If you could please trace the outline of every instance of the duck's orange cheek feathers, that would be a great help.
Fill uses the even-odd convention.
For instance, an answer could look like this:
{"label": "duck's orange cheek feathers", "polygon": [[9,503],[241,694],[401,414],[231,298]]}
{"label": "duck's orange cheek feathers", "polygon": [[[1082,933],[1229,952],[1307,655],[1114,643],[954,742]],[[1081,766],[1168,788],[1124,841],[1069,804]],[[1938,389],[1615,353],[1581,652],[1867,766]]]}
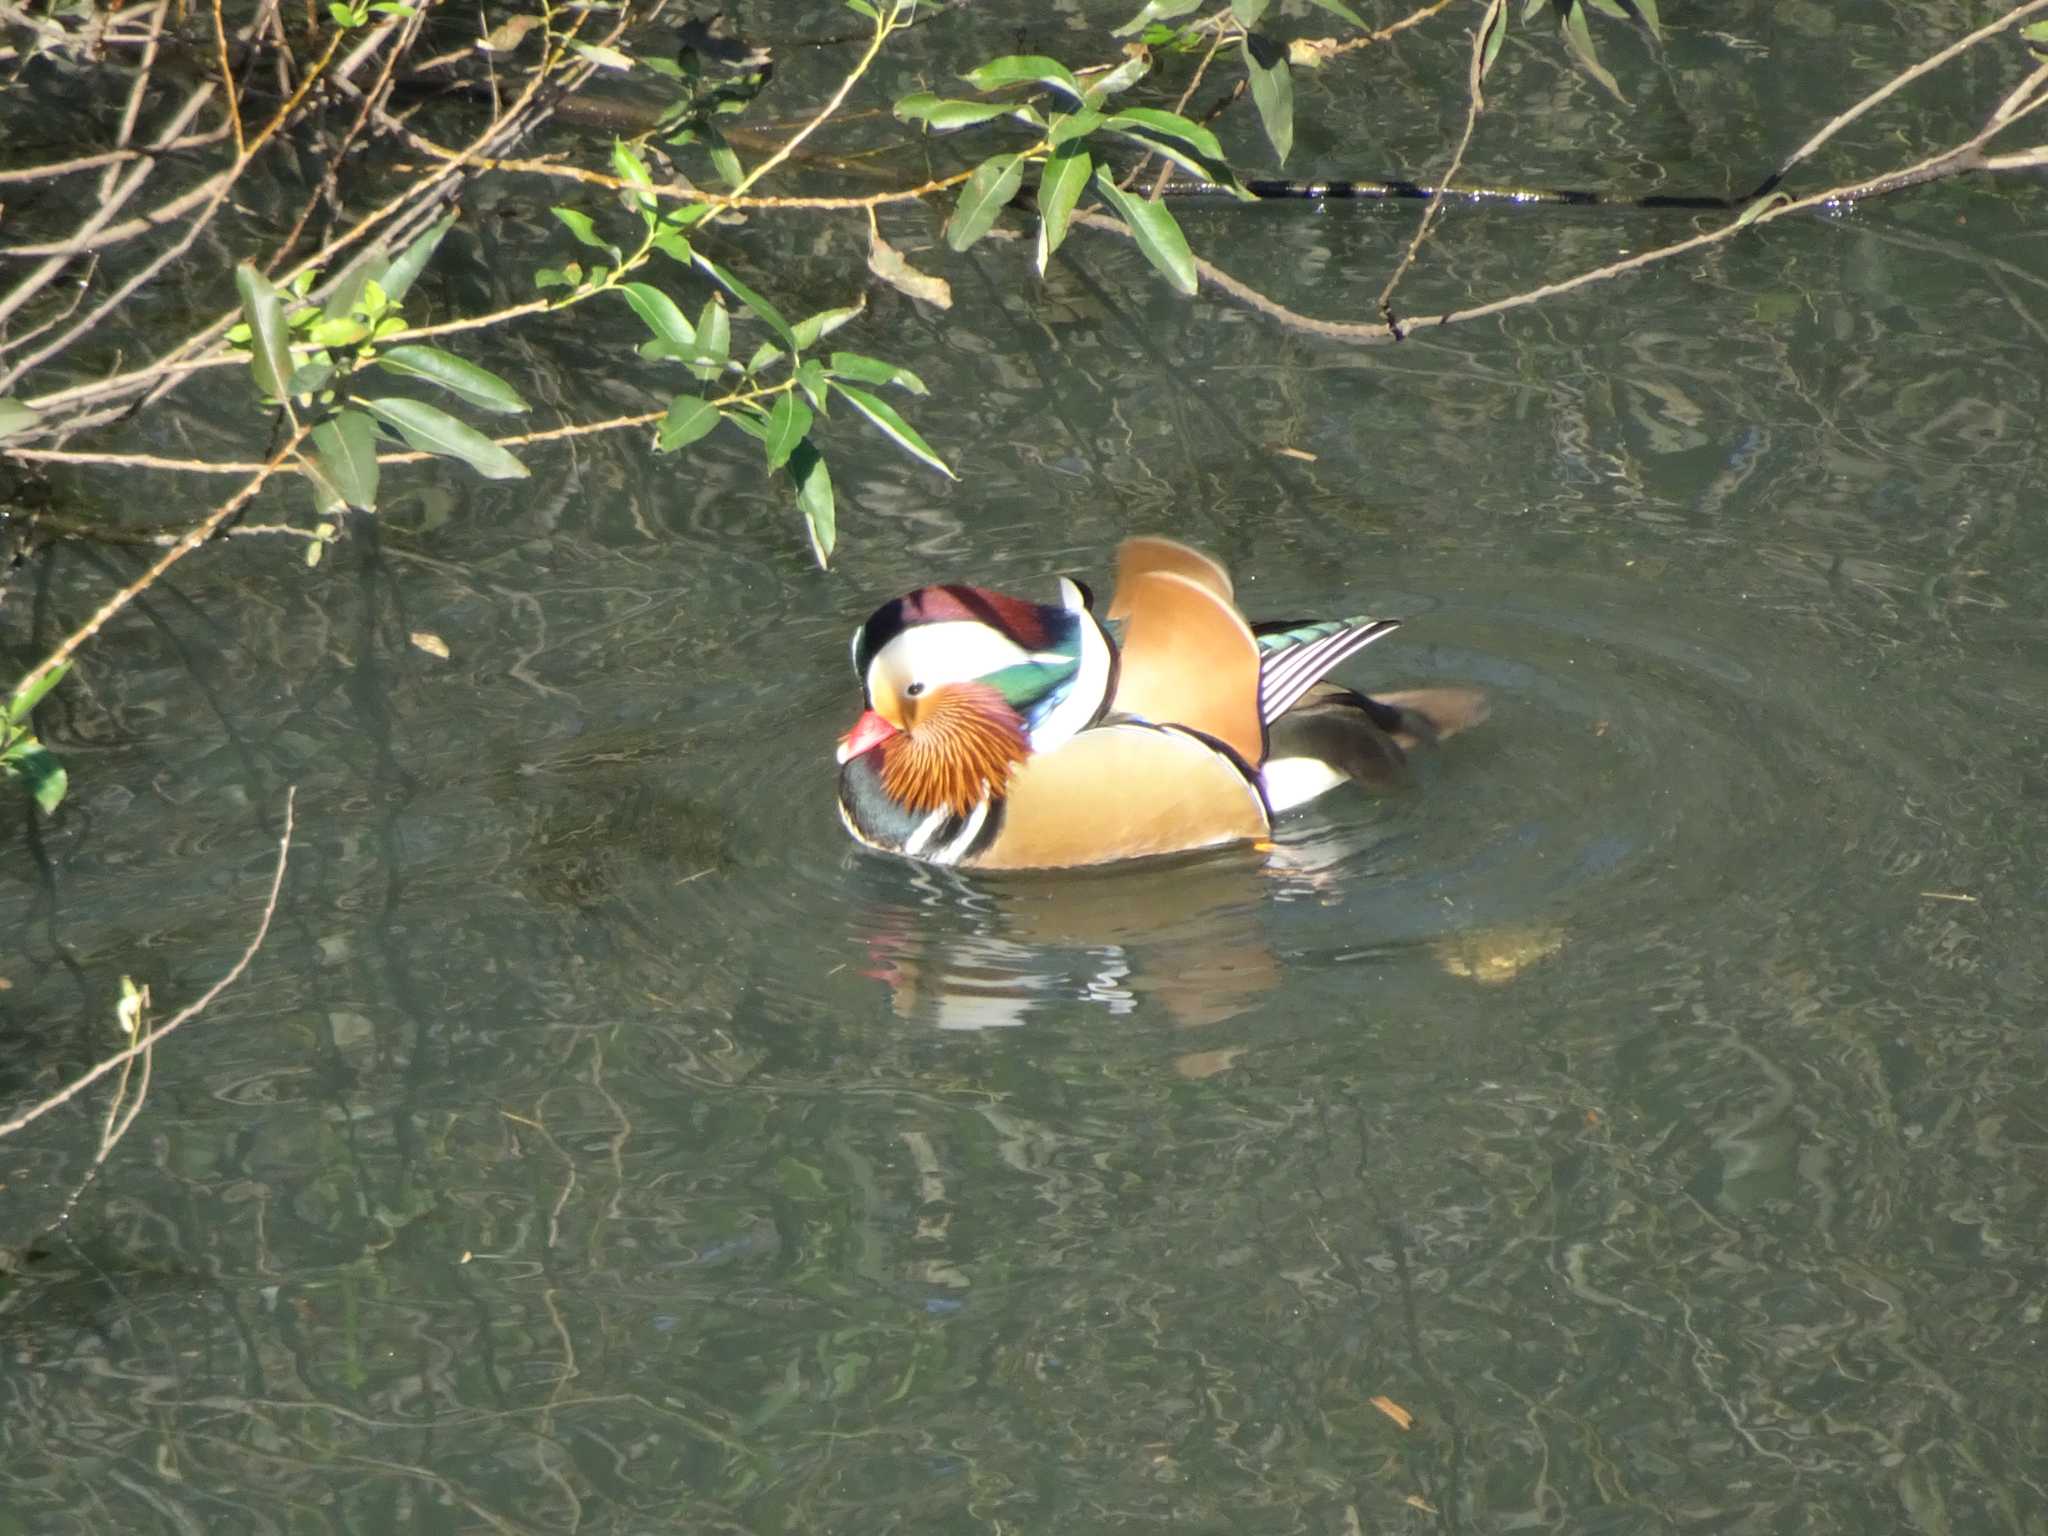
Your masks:
{"label": "duck's orange cheek feathers", "polygon": [[1030,748],[1022,720],[995,689],[983,684],[955,684],[942,689],[930,697],[912,729],[886,741],[882,762],[882,789],[891,799],[917,813],[944,810],[954,816],[967,816],[983,798],[1003,791],[1014,768],[1029,756]]}

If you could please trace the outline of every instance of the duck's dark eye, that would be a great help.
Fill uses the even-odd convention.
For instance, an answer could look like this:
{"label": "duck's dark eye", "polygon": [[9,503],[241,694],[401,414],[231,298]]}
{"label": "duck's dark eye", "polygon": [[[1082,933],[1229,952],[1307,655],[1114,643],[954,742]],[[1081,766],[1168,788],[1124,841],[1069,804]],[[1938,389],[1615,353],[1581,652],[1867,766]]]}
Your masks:
{"label": "duck's dark eye", "polygon": [[904,689],[904,698],[915,698],[921,696],[925,691],[925,685],[921,682],[913,682]]}

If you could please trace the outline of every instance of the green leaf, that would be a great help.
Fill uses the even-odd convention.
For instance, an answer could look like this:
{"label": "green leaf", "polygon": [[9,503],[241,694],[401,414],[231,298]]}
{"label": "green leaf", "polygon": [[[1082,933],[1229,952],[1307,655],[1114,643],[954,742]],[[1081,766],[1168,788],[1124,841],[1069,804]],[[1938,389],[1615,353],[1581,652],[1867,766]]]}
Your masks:
{"label": "green leaf", "polygon": [[796,382],[810,404],[819,416],[829,416],[828,378],[825,366],[815,356],[804,360],[797,369],[795,375]]}
{"label": "green leaf", "polygon": [[651,195],[652,180],[645,161],[635,149],[622,140],[615,137],[612,148],[612,163],[616,175],[630,187],[646,195],[643,202],[650,204],[654,201]]}
{"label": "green leaf", "polygon": [[251,372],[260,391],[270,400],[286,400],[292,370],[283,300],[274,287],[251,265],[245,262],[236,269],[236,283],[245,319],[251,329]]}
{"label": "green leaf", "polygon": [[62,680],[73,664],[67,660],[51,668],[31,683],[26,682],[18,686],[7,701],[4,712],[7,723],[16,726],[25,725],[34,709]]}
{"label": "green leaf", "polygon": [[813,346],[826,335],[833,333],[860,315],[866,306],[864,302],[851,307],[837,308],[821,311],[796,323],[792,329],[799,346],[806,349]]}
{"label": "green leaf", "polygon": [[1625,106],[1627,101],[1613,75],[1600,64],[1591,36],[1584,4],[1574,3],[1562,15],[1562,31],[1568,46],[1584,70]]}
{"label": "green leaf", "polygon": [[1151,68],[1149,52],[1141,51],[1112,69],[1087,81],[1084,98],[1087,108],[1093,109],[1108,97],[1127,89],[1148,74]]}
{"label": "green leaf", "polygon": [[1056,151],[1046,159],[1038,198],[1040,221],[1036,245],[1035,266],[1042,277],[1045,273],[1050,255],[1058,249],[1066,235],[1071,214],[1087,184],[1093,168],[1091,157],[1082,143],[1072,143]]}
{"label": "green leaf", "polygon": [[824,459],[810,442],[804,440],[791,454],[785,468],[795,486],[798,505],[805,517],[814,553],[821,568],[827,568],[836,540],[836,516],[833,490]]}
{"label": "green leaf", "polygon": [[1739,229],[1746,227],[1772,208],[1792,201],[1790,195],[1782,191],[1775,191],[1767,196],[1756,199],[1743,208],[1732,227]]}
{"label": "green leaf", "polygon": [[697,441],[715,428],[721,418],[719,410],[704,399],[680,394],[671,401],[667,414],[658,429],[655,444],[657,451],[665,453],[675,451]]}
{"label": "green leaf", "polygon": [[1140,31],[1155,21],[1169,20],[1196,10],[1204,0],[1148,0],[1141,11],[1130,21],[1112,31],[1112,36],[1126,36]]}
{"label": "green leaf", "polygon": [[908,369],[866,355],[850,352],[833,352],[829,360],[831,374],[837,377],[849,378],[879,387],[895,385],[916,396],[928,395],[928,389],[920,378]]}
{"label": "green leaf", "polygon": [[588,43],[573,37],[564,38],[570,48],[593,63],[603,67],[621,71],[630,71],[634,66],[634,61],[630,56],[616,49],[598,44]]}
{"label": "green leaf", "polygon": [[750,378],[775,361],[787,355],[783,349],[770,342],[763,342],[756,349],[746,362],[742,371]]}
{"label": "green leaf", "polygon": [[946,241],[955,252],[965,251],[986,234],[1019,187],[1023,172],[1023,160],[1019,154],[1002,154],[990,158],[977,167],[961,190],[953,214],[946,227]]}
{"label": "green leaf", "polygon": [[917,92],[899,99],[893,107],[894,115],[901,121],[923,121],[934,132],[945,132],[980,123],[1008,114],[1013,108],[1007,103],[992,104],[940,98],[930,92]]}
{"label": "green leaf", "polygon": [[836,381],[832,387],[880,430],[906,452],[952,479],[958,478],[896,410],[880,398]]}
{"label": "green leaf", "polygon": [[758,441],[765,441],[767,435],[766,414],[755,408],[735,406],[720,409],[722,418]]}
{"label": "green leaf", "polygon": [[1106,119],[1104,114],[1093,108],[1083,108],[1074,112],[1056,115],[1050,122],[1047,136],[1049,145],[1056,149],[1075,139],[1085,136],[1101,126]]}
{"label": "green leaf", "polygon": [[448,352],[429,346],[409,344],[390,348],[377,356],[376,365],[391,372],[428,380],[479,409],[502,414],[521,414],[529,409],[528,403],[501,377]]}
{"label": "green leaf", "polygon": [[1310,0],[1310,3],[1338,17],[1363,30],[1367,30],[1367,23],[1353,10],[1339,0]]}
{"label": "green leaf", "polygon": [[868,19],[879,21],[880,17],[874,6],[867,0],[843,0],[846,8]]}
{"label": "green leaf", "polygon": [[556,206],[550,210],[581,244],[605,251],[611,255],[615,265],[622,259],[619,250],[599,235],[591,218],[581,211],[564,206]]}
{"label": "green leaf", "polygon": [[769,415],[764,445],[769,470],[781,468],[788,460],[795,448],[807,435],[814,421],[814,414],[808,405],[796,398],[795,393],[783,393],[777,400]]}
{"label": "green leaf", "polygon": [[68,785],[68,776],[56,757],[31,736],[16,740],[0,758],[0,768],[26,784],[43,814],[53,814],[65,795]]}
{"label": "green leaf", "polygon": [[325,348],[351,346],[370,336],[370,326],[352,314],[338,317],[322,316],[315,318],[306,331],[306,341],[315,346]]}
{"label": "green leaf", "polygon": [[1141,253],[1180,291],[1191,296],[1197,291],[1197,274],[1193,257],[1182,232],[1165,204],[1131,196],[1118,187],[1108,167],[1099,167],[1094,175],[1097,191],[1123,216]]}
{"label": "green leaf", "polygon": [[321,314],[330,319],[350,316],[363,292],[367,281],[387,277],[391,261],[381,248],[372,248],[345,269],[332,285],[322,306]]}
{"label": "green leaf", "polygon": [[40,414],[16,397],[0,397],[0,441],[5,441],[34,427],[40,419]]}
{"label": "green leaf", "polygon": [[331,488],[349,505],[368,512],[375,509],[380,472],[377,456],[378,435],[375,421],[359,409],[345,409],[313,428],[312,437],[319,464]]}
{"label": "green leaf", "polygon": [[800,350],[793,332],[787,322],[775,308],[731,274],[699,252],[692,252],[695,263],[743,304],[746,308],[770,327],[792,352]]}
{"label": "green leaf", "polygon": [[1080,82],[1066,66],[1049,57],[1034,55],[1012,55],[991,60],[962,76],[978,89],[987,92],[1026,82],[1042,83],[1062,90],[1079,102],[1084,94]]}
{"label": "green leaf", "polygon": [[407,443],[419,451],[462,460],[488,479],[525,479],[530,471],[508,451],[464,423],[427,403],[400,397],[359,400],[360,405],[397,429]]}
{"label": "green leaf", "polygon": [[1233,17],[1239,26],[1247,32],[1255,28],[1268,7],[1269,0],[1231,0],[1230,8]]}
{"label": "green leaf", "polygon": [[1481,26],[1486,29],[1480,69],[1482,79],[1490,72],[1501,50],[1509,29],[1509,9],[1504,0],[1497,0],[1482,19]]}
{"label": "green leaf", "polygon": [[1247,35],[1241,42],[1241,50],[1253,97],[1263,128],[1280,164],[1284,164],[1291,150],[1294,127],[1293,93],[1286,50],[1267,37]]}
{"label": "green leaf", "polygon": [[720,374],[730,356],[731,342],[730,314],[722,301],[715,297],[707,300],[700,314],[697,326],[697,344],[699,355],[706,360],[700,366],[699,377],[707,380]]}
{"label": "green leaf", "polygon": [[617,288],[657,341],[664,343],[674,355],[688,355],[697,351],[696,331],[671,298],[659,289],[645,283],[626,283]]}
{"label": "green leaf", "polygon": [[396,305],[403,299],[427,265],[443,239],[456,222],[456,214],[450,213],[416,238],[377,278],[389,303]]}
{"label": "green leaf", "polygon": [[1131,107],[1120,110],[1107,120],[1110,127],[1135,127],[1186,144],[1198,154],[1214,161],[1223,162],[1226,158],[1219,142],[1209,129],[1179,114],[1153,108]]}

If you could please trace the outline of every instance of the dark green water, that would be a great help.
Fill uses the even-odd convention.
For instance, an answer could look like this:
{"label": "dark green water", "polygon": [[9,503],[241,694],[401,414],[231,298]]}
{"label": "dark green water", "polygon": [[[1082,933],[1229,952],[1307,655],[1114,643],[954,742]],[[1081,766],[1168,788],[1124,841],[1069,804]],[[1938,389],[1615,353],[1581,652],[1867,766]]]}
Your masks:
{"label": "dark green water", "polygon": [[[299,823],[277,923],[245,979],[160,1051],[145,1113],[75,1211],[0,1288],[0,1531],[1083,1531],[2048,1532],[2048,764],[2048,533],[2040,516],[2048,279],[2037,186],[1955,182],[1756,237],[1505,318],[1366,352],[1310,341],[1212,298],[1180,302],[1125,248],[1080,234],[1042,287],[1018,241],[947,255],[926,214],[885,215],[888,237],[955,287],[942,319],[877,286],[848,343],[910,362],[933,386],[912,419],[963,474],[954,486],[834,420],[843,550],[825,575],[749,444],[712,439],[676,461],[615,438],[533,453],[524,485],[414,467],[318,572],[282,541],[240,540],[194,559],[96,644],[48,731],[75,783],[61,816],[0,830],[0,1112],[107,1051],[120,975],[148,982],[164,1017],[228,968],[255,924],[291,784]],[[1277,857],[998,885],[924,872],[854,850],[833,811],[831,745],[858,707],[844,640],[880,599],[946,577],[1042,595],[1059,572],[1102,583],[1117,539],[1152,529],[1216,551],[1254,614],[1401,612],[1413,621],[1346,673],[1364,685],[1479,682],[1496,709],[1392,799],[1343,798],[1289,827]],[[1668,62],[1602,31],[1634,106],[1624,115],[1539,41],[1510,45],[1472,176],[1685,192],[1738,187],[1924,44],[1888,10],[1852,27],[1818,6],[1739,7],[1700,32],[1672,5]],[[1463,62],[1451,32],[1298,84],[1297,173],[1432,173],[1463,116],[1433,85]],[[1195,247],[1306,312],[1366,319],[1415,210],[1193,209]],[[1453,211],[1402,295],[1417,312],[1514,291],[1687,233],[1684,215]],[[482,354],[560,421],[646,408],[656,397],[624,308],[526,328]],[[484,184],[435,273],[449,313],[516,299],[561,246],[527,184]],[[719,253],[803,313],[859,292],[863,227],[818,216],[735,230]],[[2024,68],[2007,50],[1858,125],[1824,169],[1884,165],[1961,137]],[[41,1230],[91,1161],[98,1101],[0,1144],[0,1246]],[[13,657],[75,624],[134,565],[73,547],[16,576],[0,616]],[[886,86],[907,90],[1016,41],[966,24],[910,43]],[[778,109],[822,97],[843,55],[789,61]],[[60,482],[113,516],[135,492],[104,476]],[[1993,9],[1926,6],[1912,20],[1954,37]],[[1100,31],[1050,31],[1032,46],[1107,58]],[[246,424],[239,402],[192,397],[189,420]]]}

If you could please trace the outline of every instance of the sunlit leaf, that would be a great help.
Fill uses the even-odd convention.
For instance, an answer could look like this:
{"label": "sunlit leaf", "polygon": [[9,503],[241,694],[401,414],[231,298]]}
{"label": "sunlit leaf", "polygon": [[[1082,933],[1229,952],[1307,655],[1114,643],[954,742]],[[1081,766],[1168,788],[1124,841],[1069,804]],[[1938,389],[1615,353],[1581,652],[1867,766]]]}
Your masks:
{"label": "sunlit leaf", "polygon": [[71,661],[65,661],[49,669],[31,683],[25,683],[17,687],[6,702],[4,714],[8,723],[18,726],[25,724],[36,707],[66,676],[72,665]]}
{"label": "sunlit leaf", "polygon": [[902,121],[922,121],[934,132],[945,132],[987,121],[1008,114],[1012,109],[1008,103],[984,103],[940,98],[930,92],[917,92],[899,99],[893,109],[895,116]]}
{"label": "sunlit leaf", "polygon": [[1071,214],[1087,184],[1093,169],[1091,157],[1082,143],[1072,143],[1056,151],[1046,159],[1038,199],[1040,219],[1035,258],[1036,266],[1041,276],[1045,274],[1050,255],[1058,249],[1066,235]]}
{"label": "sunlit leaf", "polygon": [[793,393],[783,393],[777,400],[769,415],[766,435],[763,440],[769,470],[781,468],[788,460],[795,447],[806,437],[814,421],[814,412]]}
{"label": "sunlit leaf", "polygon": [[814,357],[804,360],[796,370],[795,378],[806,399],[819,416],[829,416],[828,374],[824,364]]}
{"label": "sunlit leaf", "polygon": [[14,396],[0,398],[0,441],[4,441],[34,427],[40,419],[39,413]]}
{"label": "sunlit leaf", "polygon": [[68,776],[56,757],[32,737],[15,741],[0,759],[0,767],[27,786],[43,814],[53,814],[64,797],[68,786]]}
{"label": "sunlit leaf", "polygon": [[1082,108],[1073,112],[1056,115],[1050,122],[1047,135],[1048,143],[1055,149],[1073,140],[1091,133],[1107,119],[1105,114],[1093,108]]}
{"label": "sunlit leaf", "polygon": [[729,272],[698,252],[692,252],[695,263],[719,283],[751,312],[769,326],[792,352],[800,350],[792,329],[776,309]]}
{"label": "sunlit leaf", "polygon": [[328,318],[349,317],[363,292],[365,283],[372,279],[381,279],[389,274],[390,260],[382,248],[373,248],[349,265],[333,283],[322,305],[322,315]]}
{"label": "sunlit leaf", "polygon": [[1179,291],[1192,296],[1197,290],[1197,273],[1192,254],[1181,230],[1164,203],[1131,196],[1118,187],[1108,167],[1098,167],[1095,174],[1096,191],[1120,213],[1129,227],[1140,251]]}
{"label": "sunlit leaf", "polygon": [[1129,126],[1143,129],[1154,135],[1176,140],[1186,144],[1200,155],[1219,162],[1226,159],[1220,143],[1209,129],[1179,114],[1158,109],[1139,107],[1127,107],[1112,115],[1107,121],[1111,127]]}
{"label": "sunlit leaf", "polygon": [[730,312],[717,296],[707,300],[700,314],[696,330],[698,355],[705,360],[693,366],[696,376],[707,382],[721,374],[730,355],[731,341]]}
{"label": "sunlit leaf", "polygon": [[564,39],[570,48],[599,66],[620,71],[630,71],[634,66],[633,58],[619,50],[600,44],[588,43],[573,37]]}
{"label": "sunlit leaf", "polygon": [[956,252],[965,251],[986,234],[1018,189],[1022,179],[1023,161],[1017,153],[993,156],[977,167],[961,190],[953,214],[946,227],[946,242]]}
{"label": "sunlit leaf", "polygon": [[822,569],[826,567],[836,542],[836,512],[832,485],[823,457],[809,441],[799,443],[789,457],[785,468],[795,487],[798,506],[804,514],[814,553]]}
{"label": "sunlit leaf", "polygon": [[1084,94],[1081,84],[1068,67],[1049,57],[1033,55],[1012,55],[991,60],[969,72],[963,77],[982,91],[991,91],[1021,83],[1034,82],[1056,87],[1079,101]]}
{"label": "sunlit leaf", "polygon": [[526,478],[530,471],[508,451],[459,420],[424,402],[400,397],[360,400],[358,404],[395,428],[412,448],[439,456],[460,459],[488,479]]}
{"label": "sunlit leaf", "polygon": [[563,206],[556,206],[550,210],[579,242],[591,247],[604,250],[613,256],[615,262],[620,259],[617,249],[599,235],[591,218],[579,210]]}
{"label": "sunlit leaf", "polygon": [[1154,22],[1167,20],[1187,14],[1199,8],[1204,0],[1148,0],[1142,9],[1130,21],[1112,30],[1112,36],[1126,36],[1140,31]]}
{"label": "sunlit leaf", "polygon": [[260,391],[271,400],[287,400],[292,369],[289,350],[289,332],[282,298],[268,280],[246,261],[236,269],[236,283],[244,318],[250,328],[251,372]]}
{"label": "sunlit leaf", "polygon": [[377,355],[376,365],[391,372],[423,378],[447,390],[477,408],[501,414],[524,413],[530,406],[507,382],[494,373],[446,351],[431,346],[408,344],[389,348]]}
{"label": "sunlit leaf", "polygon": [[1241,42],[1241,50],[1255,105],[1263,127],[1279,163],[1284,164],[1291,150],[1294,127],[1293,92],[1286,51],[1267,37],[1247,35]]}
{"label": "sunlit leaf", "polygon": [[668,294],[648,284],[628,283],[619,285],[618,290],[655,339],[671,350],[672,355],[688,355],[695,352],[697,345],[695,330]]}
{"label": "sunlit leaf", "polygon": [[1626,99],[1613,76],[1599,61],[1586,18],[1586,6],[1581,3],[1573,3],[1562,14],[1562,32],[1569,47],[1585,72],[1626,106]]}
{"label": "sunlit leaf", "polygon": [[1496,0],[1480,24],[1486,28],[1480,70],[1482,78],[1491,70],[1502,48],[1509,29],[1509,9],[1503,0]]}
{"label": "sunlit leaf", "polygon": [[721,408],[722,419],[759,441],[765,441],[767,434],[766,413],[747,407],[734,406]]}
{"label": "sunlit leaf", "polygon": [[865,298],[853,306],[824,310],[795,323],[792,330],[798,344],[801,348],[810,348],[825,336],[833,333],[859,316],[865,309]]}
{"label": "sunlit leaf", "polygon": [[319,464],[329,486],[347,504],[364,511],[375,510],[380,474],[377,452],[378,435],[375,421],[361,410],[345,409],[313,428],[311,435]]}
{"label": "sunlit leaf", "polygon": [[1743,208],[1732,227],[1739,229],[1746,227],[1772,208],[1790,202],[1790,195],[1778,190],[1765,197],[1756,199]]}
{"label": "sunlit leaf", "polygon": [[1149,53],[1141,49],[1115,67],[1087,81],[1083,100],[1092,109],[1110,96],[1127,89],[1150,72],[1151,60]]}
{"label": "sunlit leaf", "polygon": [[442,241],[456,221],[456,214],[450,213],[416,238],[389,265],[377,279],[389,303],[396,305],[402,300],[426,267]]}
{"label": "sunlit leaf", "polygon": [[836,381],[831,386],[881,431],[906,452],[950,478],[958,478],[921,437],[892,407],[878,397]]}
{"label": "sunlit leaf", "polygon": [[1256,26],[1268,7],[1270,0],[1230,0],[1230,9],[1233,17],[1239,26],[1248,32]]}
{"label": "sunlit leaf", "polygon": [[612,149],[612,162],[615,174],[630,187],[651,193],[652,179],[645,160],[635,148],[621,139],[614,138]]}
{"label": "sunlit leaf", "polygon": [[879,387],[894,385],[920,397],[928,394],[928,389],[920,378],[910,370],[866,355],[850,352],[833,352],[829,360],[831,374],[837,377],[848,378]]}
{"label": "sunlit leaf", "polygon": [[713,430],[722,418],[718,409],[702,398],[679,395],[672,400],[665,417],[657,431],[655,447],[661,452],[672,452],[693,443]]}

